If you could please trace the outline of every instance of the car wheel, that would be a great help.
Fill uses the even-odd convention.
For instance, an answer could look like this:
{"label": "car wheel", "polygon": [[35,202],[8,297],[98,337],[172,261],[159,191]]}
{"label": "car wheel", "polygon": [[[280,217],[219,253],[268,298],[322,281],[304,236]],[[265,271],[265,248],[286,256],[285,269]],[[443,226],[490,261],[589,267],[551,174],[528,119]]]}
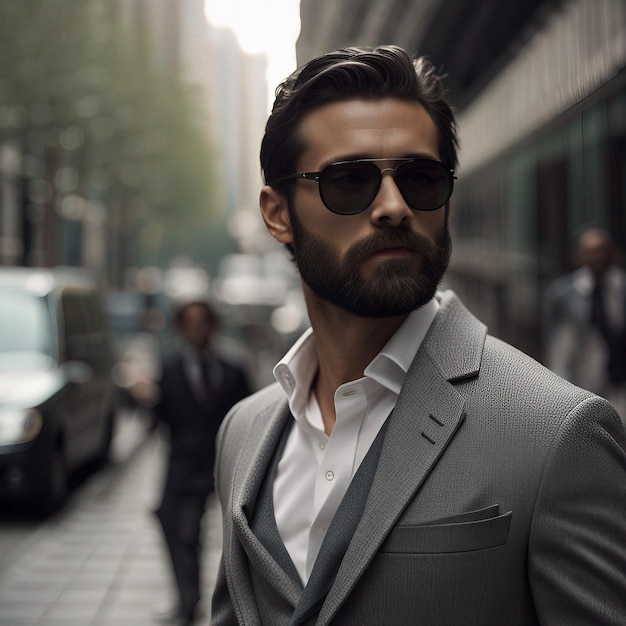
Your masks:
{"label": "car wheel", "polygon": [[96,467],[104,467],[109,462],[110,456],[110,452],[113,439],[114,429],[114,417],[112,412],[107,416],[106,423],[103,428],[103,433],[98,452],[95,461]]}
{"label": "car wheel", "polygon": [[37,507],[38,511],[42,514],[47,515],[55,512],[61,508],[67,498],[69,489],[69,477],[63,451],[61,446],[57,445],[52,453],[46,485],[40,502]]}

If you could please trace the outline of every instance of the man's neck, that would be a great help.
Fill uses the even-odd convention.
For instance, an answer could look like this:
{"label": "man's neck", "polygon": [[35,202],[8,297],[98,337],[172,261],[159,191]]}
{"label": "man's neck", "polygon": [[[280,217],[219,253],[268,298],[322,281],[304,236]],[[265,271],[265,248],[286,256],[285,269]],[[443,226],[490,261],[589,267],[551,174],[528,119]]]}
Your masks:
{"label": "man's neck", "polygon": [[326,433],[330,434],[335,422],[334,393],[340,385],[361,378],[366,367],[380,351],[401,325],[407,316],[384,318],[368,318],[357,316],[308,294],[307,305],[310,320],[315,336],[315,343],[319,364],[319,369],[312,388],[315,394],[323,417]]}

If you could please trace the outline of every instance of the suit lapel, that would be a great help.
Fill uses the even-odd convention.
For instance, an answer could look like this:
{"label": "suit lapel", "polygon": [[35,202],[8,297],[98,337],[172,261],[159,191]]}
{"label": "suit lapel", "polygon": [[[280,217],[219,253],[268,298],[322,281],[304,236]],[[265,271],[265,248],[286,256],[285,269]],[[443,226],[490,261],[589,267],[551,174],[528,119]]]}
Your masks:
{"label": "suit lapel", "polygon": [[[468,313],[455,296],[447,292],[442,297],[441,308],[408,373],[389,424],[379,462],[362,518],[348,548],[333,585],[320,612],[318,624],[328,623],[362,574],[389,532],[452,440],[464,420],[464,399],[449,381],[477,375],[486,332],[485,327]],[[418,498],[412,506],[420,506]]]}
{"label": "suit lapel", "polygon": [[288,409],[286,400],[280,400],[272,408],[256,418],[243,446],[240,465],[235,476],[235,486],[232,503],[233,526],[252,566],[262,573],[272,584],[278,593],[294,606],[297,604],[303,588],[285,572],[254,534],[250,526],[250,521],[265,475],[288,419],[292,419]]}

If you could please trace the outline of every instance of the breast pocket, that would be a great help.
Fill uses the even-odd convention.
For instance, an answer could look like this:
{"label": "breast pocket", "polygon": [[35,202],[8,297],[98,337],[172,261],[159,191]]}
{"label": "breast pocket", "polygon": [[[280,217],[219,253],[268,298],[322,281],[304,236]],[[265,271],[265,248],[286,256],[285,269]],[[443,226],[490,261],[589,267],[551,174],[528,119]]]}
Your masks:
{"label": "breast pocket", "polygon": [[512,595],[517,585],[523,585],[516,573],[510,574],[510,560],[506,559],[512,512],[501,514],[498,505],[420,524],[400,524],[393,529],[357,583],[351,597],[333,623],[344,625],[369,624],[435,624],[439,626],[500,626],[507,623]]}
{"label": "breast pocket", "polygon": [[499,515],[499,506],[495,505],[484,509],[477,510],[419,525],[399,525],[393,529],[379,551],[381,553],[414,554],[438,554],[468,552],[492,548],[506,544],[512,518],[512,511]]}
{"label": "breast pocket", "polygon": [[508,614],[511,594],[511,578],[507,573],[506,545],[512,518],[512,512],[500,514],[498,505],[419,525],[398,525],[392,530],[355,587],[351,602],[347,602],[334,623],[345,625],[376,623],[381,624],[435,624],[442,626],[461,624],[465,626],[499,626],[507,621],[501,617]]}

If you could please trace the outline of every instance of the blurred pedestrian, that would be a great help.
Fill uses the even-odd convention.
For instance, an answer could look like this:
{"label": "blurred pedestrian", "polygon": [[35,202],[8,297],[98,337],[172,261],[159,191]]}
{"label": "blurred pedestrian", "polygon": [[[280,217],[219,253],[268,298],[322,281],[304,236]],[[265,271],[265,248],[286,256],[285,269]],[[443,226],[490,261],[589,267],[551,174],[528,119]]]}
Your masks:
{"label": "blurred pedestrian", "polygon": [[546,363],[555,372],[579,386],[605,397],[615,405],[626,423],[626,273],[618,264],[619,252],[609,231],[598,227],[584,229],[577,242],[576,255],[577,269],[557,279],[548,287],[546,301]]}
{"label": "blurred pedestrian", "polygon": [[266,182],[260,193],[261,214],[272,237],[287,247],[299,271],[311,326],[273,369],[277,381],[237,405],[226,418],[217,437],[216,491],[223,509],[223,552],[212,604],[212,624],[421,625],[539,626],[624,625],[626,617],[626,433],[618,414],[605,399],[572,385],[515,348],[493,337],[450,290],[438,290],[452,251],[448,222],[457,156],[456,126],[437,71],[425,57],[414,59],[397,46],[340,49],[310,61],[280,84],[261,146],[261,163]]}
{"label": "blurred pedestrian", "polygon": [[201,524],[208,496],[213,490],[214,443],[218,428],[227,411],[238,401],[252,392],[243,370],[217,354],[213,347],[213,339],[219,325],[218,317],[212,307],[204,301],[193,301],[183,305],[175,312],[174,325],[180,339],[177,349],[163,364],[159,387],[159,396],[154,409],[158,421],[166,427],[169,437],[168,465],[160,504],[156,512],[165,537],[178,590],[178,604],[160,614],[161,620],[179,624],[189,624],[193,622],[200,596]]}

